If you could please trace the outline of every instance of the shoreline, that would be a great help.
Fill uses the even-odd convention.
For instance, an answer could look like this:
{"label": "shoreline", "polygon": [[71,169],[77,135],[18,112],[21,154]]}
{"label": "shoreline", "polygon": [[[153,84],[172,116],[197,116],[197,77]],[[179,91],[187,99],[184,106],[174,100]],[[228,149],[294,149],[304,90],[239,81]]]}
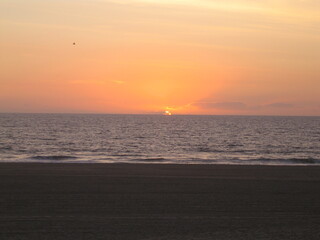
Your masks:
{"label": "shoreline", "polygon": [[[125,176],[129,174],[139,175],[148,177],[152,175],[157,176],[167,176],[171,174],[172,176],[201,177],[211,177],[216,178],[220,177],[229,178],[231,177],[230,172],[235,177],[246,178],[253,177],[256,179],[264,179],[270,177],[276,177],[279,179],[297,178],[301,179],[305,178],[311,178],[315,180],[320,180],[320,165],[259,165],[227,164],[186,164],[164,163],[71,163],[61,162],[57,163],[53,162],[0,162],[0,176],[6,171],[12,172],[17,171],[21,174],[26,174],[30,175],[37,174],[39,170],[43,173],[60,174],[71,172],[79,174],[82,174],[84,170],[95,175],[103,174],[107,176],[110,175],[115,175],[120,173]],[[151,172],[146,171],[151,169]]]}
{"label": "shoreline", "polygon": [[68,163],[0,163],[0,239],[7,239],[143,239],[158,240],[193,239],[199,240],[210,239],[247,239],[251,240],[262,239],[306,239],[311,240],[320,238],[320,166],[266,166],[175,164],[134,164],[118,163],[114,164],[94,163],[84,163],[80,164]]}

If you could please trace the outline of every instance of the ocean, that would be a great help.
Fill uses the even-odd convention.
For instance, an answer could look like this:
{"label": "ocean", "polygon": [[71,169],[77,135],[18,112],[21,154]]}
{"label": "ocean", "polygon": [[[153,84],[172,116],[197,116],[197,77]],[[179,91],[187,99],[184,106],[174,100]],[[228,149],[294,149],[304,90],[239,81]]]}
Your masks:
{"label": "ocean", "polygon": [[106,115],[84,114],[9,114],[1,113],[0,118],[0,162],[33,162],[76,163],[160,163],[183,164],[222,164],[267,165],[320,165],[320,117],[247,116],[199,116],[175,115],[171,116],[157,115]]}

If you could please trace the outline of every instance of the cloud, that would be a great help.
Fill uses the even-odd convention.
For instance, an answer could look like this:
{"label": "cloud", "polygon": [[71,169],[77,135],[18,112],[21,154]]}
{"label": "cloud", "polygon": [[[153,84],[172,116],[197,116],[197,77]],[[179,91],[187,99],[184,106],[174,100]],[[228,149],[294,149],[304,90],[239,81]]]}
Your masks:
{"label": "cloud", "polygon": [[129,0],[131,1],[125,0],[121,0],[122,3],[130,3],[134,2],[137,3],[165,5],[187,6],[194,7],[220,10],[239,11],[252,11],[263,10],[256,4],[255,6],[254,2],[249,1],[251,2],[244,1],[245,4],[243,4],[243,1],[235,0],[230,1],[230,0],[225,2],[223,1],[201,0]]}
{"label": "cloud", "polygon": [[259,13],[265,13],[270,15],[279,16],[283,16],[285,15],[290,18],[297,17],[301,16],[310,18],[310,13],[314,14],[316,19],[319,19],[317,10],[320,5],[319,0],[266,0],[262,1],[246,0],[229,0],[225,1],[217,0],[97,0],[95,1],[107,2],[130,5],[135,4],[154,6],[179,7],[186,7],[202,9],[209,9],[219,11],[245,12],[246,13],[252,12]]}
{"label": "cloud", "polygon": [[241,102],[227,102],[229,101],[223,102],[215,102],[209,99],[207,99],[191,104],[194,106],[196,106],[202,109],[210,110],[211,109],[227,110],[242,111],[252,112],[259,111],[265,111],[272,110],[274,111],[282,109],[282,110],[287,109],[287,110],[292,109],[296,106],[295,105],[290,103],[280,102],[276,102],[268,104],[249,104]]}
{"label": "cloud", "polygon": [[247,108],[247,105],[241,102],[199,102],[192,104],[195,105],[204,109],[217,109],[234,110],[243,110]]}
{"label": "cloud", "polygon": [[111,82],[118,84],[124,84],[126,82],[124,81],[118,80],[114,80]]}
{"label": "cloud", "polygon": [[98,85],[105,85],[106,83],[105,81],[101,80],[70,80],[72,81],[68,81],[72,84],[83,84]]}
{"label": "cloud", "polygon": [[276,102],[276,103],[269,104],[264,106],[264,107],[269,108],[290,108],[294,107],[294,105],[289,103]]}

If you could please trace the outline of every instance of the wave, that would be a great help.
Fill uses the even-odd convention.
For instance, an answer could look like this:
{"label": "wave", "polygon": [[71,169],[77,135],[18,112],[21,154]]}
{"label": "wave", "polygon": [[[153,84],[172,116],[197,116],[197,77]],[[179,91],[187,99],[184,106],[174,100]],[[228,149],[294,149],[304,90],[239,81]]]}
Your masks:
{"label": "wave", "polygon": [[222,150],[216,149],[212,149],[208,147],[201,147],[197,149],[196,152],[205,153],[252,153],[256,151],[249,149],[230,150],[228,149],[220,149]]}
{"label": "wave", "polygon": [[266,162],[275,162],[279,163],[294,164],[320,164],[320,159],[312,158],[295,158],[277,159],[267,159],[261,158],[263,159],[257,159],[257,161]]}
{"label": "wave", "polygon": [[65,160],[76,159],[78,158],[74,156],[60,155],[52,155],[48,156],[35,156],[31,157],[31,159],[36,160],[52,160],[56,161]]}
{"label": "wave", "polygon": [[203,159],[199,158],[189,159],[188,158],[184,159],[180,159],[152,158],[145,158],[143,159],[135,159],[129,160],[129,162],[142,163],[155,162],[179,164],[224,164],[247,165],[312,165],[316,165],[320,164],[320,159],[310,158],[292,158],[282,159],[268,158],[246,159],[237,158],[227,159]]}
{"label": "wave", "polygon": [[138,154],[129,154],[125,153],[121,154],[122,153],[116,153],[118,154],[113,154],[110,156],[115,157],[139,157],[144,155]]}
{"label": "wave", "polygon": [[168,159],[162,158],[146,158],[142,159],[134,159],[131,161],[138,162],[161,162],[168,161]]}
{"label": "wave", "polygon": [[10,150],[14,149],[10,146],[2,146],[4,147],[0,147],[0,151],[3,150]]}
{"label": "wave", "polygon": [[[122,157],[100,158],[103,156],[88,157],[84,157],[78,156],[78,157],[67,155],[37,155],[32,157],[15,160],[14,161],[23,162],[28,162],[31,160],[37,162],[70,162],[74,163],[89,162],[118,163],[122,162],[131,163],[147,163],[180,164],[212,164],[251,165],[316,165],[320,165],[320,158],[304,157],[280,158],[263,158],[265,157],[257,158],[241,158],[237,157],[227,158],[220,157],[211,159],[189,157],[188,156],[182,157],[177,158],[177,157],[168,158],[164,157],[149,157],[145,156],[140,158],[136,156],[133,158]],[[0,156],[0,161],[13,161],[13,160],[6,157],[2,160]]]}
{"label": "wave", "polygon": [[211,149],[208,147],[200,147],[198,148],[197,148],[196,152],[212,153],[222,153],[227,151],[215,149]]}
{"label": "wave", "polygon": [[294,163],[310,164],[320,164],[320,159],[308,158],[304,159],[295,158],[291,159],[288,160]]}

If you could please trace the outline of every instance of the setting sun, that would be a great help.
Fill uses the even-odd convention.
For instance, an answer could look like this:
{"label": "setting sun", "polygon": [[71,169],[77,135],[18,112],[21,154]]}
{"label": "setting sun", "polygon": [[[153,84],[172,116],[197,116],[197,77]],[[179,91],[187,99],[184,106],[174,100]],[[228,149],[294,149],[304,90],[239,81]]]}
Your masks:
{"label": "setting sun", "polygon": [[168,111],[165,111],[164,115],[171,116],[173,114],[171,112],[167,110]]}

